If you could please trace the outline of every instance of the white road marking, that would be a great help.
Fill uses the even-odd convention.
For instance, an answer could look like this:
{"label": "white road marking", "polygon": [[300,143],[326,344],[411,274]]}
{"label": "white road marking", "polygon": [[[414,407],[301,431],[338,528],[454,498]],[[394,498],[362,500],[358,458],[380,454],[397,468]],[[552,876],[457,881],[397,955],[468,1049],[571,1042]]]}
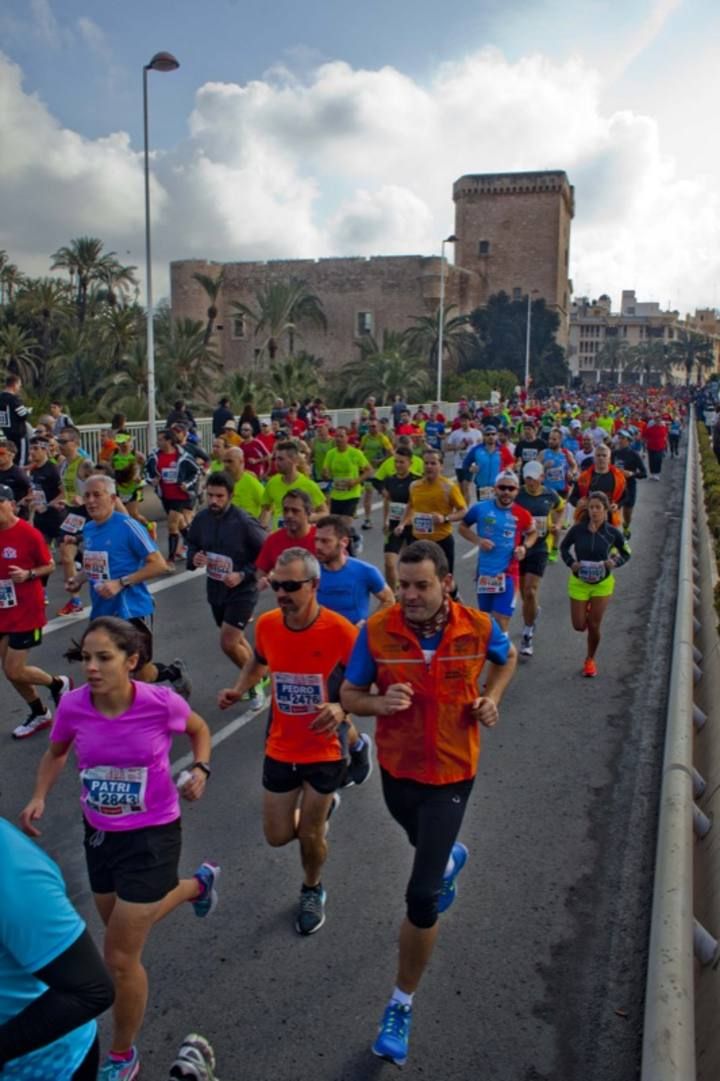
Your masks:
{"label": "white road marking", "polygon": [[[211,744],[214,748],[223,742],[265,711],[267,705],[261,710],[249,710],[229,722],[213,734]],[[192,752],[184,755],[171,764],[171,774],[175,776],[192,764],[195,758]]]}

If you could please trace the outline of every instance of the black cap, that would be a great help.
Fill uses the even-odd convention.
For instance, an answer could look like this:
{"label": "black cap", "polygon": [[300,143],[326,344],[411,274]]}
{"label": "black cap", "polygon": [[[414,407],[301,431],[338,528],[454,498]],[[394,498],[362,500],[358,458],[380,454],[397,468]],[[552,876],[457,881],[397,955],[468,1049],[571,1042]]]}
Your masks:
{"label": "black cap", "polygon": [[0,483],[0,501],[15,501],[15,495],[13,491],[9,486]]}

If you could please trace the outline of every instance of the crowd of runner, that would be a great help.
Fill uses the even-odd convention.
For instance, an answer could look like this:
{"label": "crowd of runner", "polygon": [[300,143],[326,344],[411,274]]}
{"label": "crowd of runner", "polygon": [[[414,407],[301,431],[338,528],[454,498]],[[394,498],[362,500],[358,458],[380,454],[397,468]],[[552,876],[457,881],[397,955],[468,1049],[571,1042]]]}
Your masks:
{"label": "crowd of runner", "polygon": [[[201,447],[191,412],[179,401],[146,459],[137,451],[122,416],[115,417],[95,463],[84,452],[80,433],[60,407],[21,444],[6,424],[0,442],[0,656],[6,678],[28,706],[28,716],[11,734],[21,740],[50,729],[30,800],[19,818],[24,834],[38,838],[49,795],[73,751],[80,780],[88,878],[105,931],[102,961],[82,921],[68,902],[58,867],[4,819],[0,831],[8,874],[0,881],[0,1075],[29,1081],[131,1081],[140,1074],[138,1041],[148,997],[142,952],[153,925],[186,903],[203,919],[217,906],[220,864],[206,859],[191,877],[180,879],[180,799],[200,800],[212,774],[210,729],[192,707],[191,673],[182,657],[163,664],[154,657],[152,580],[182,567],[205,572],[207,601],[223,653],[238,670],[234,684],[217,691],[221,710],[243,701],[257,713],[270,706],[262,774],[264,835],[271,847],[297,843],[302,877],[294,923],[298,935],[314,935],[325,923],[327,895],[322,883],[330,823],[345,787],[364,784],[378,761],[385,804],[414,849],[394,983],[371,1051],[401,1066],[407,1059],[414,997],[469,853],[458,837],[478,765],[481,727],[492,727],[520,656],[532,662],[545,568],[560,558],[566,565],[571,625],[584,638],[583,676],[596,678],[602,622],[615,589],[615,572],[631,558],[632,515],[639,481],[660,481],[665,455],[679,453],[688,397],[670,389],[618,388],[483,405],[462,399],[447,418],[436,405],[411,409],[402,399],[380,409],[372,398],[351,425],[335,425],[319,399],[288,408],[278,399],[268,420],[247,407],[238,421],[224,399],[214,414],[212,448]],[[90,622],[67,656],[81,663],[85,682],[76,690],[69,672],[49,673],[29,662],[47,621],[47,581],[59,562],[68,599],[59,612],[71,622],[88,601]],[[185,1040],[169,1076],[213,1081],[215,1065],[209,1042],[195,1033]],[[456,533],[476,548],[475,596],[460,598],[454,576]],[[142,514],[145,485],[155,488],[167,519],[167,553],[160,553],[155,525]],[[174,783],[168,755],[178,732],[189,736],[192,763]],[[383,567],[362,560],[364,531],[383,530]],[[111,1044],[101,1062],[95,1017],[113,1005]],[[270,588],[278,606],[254,618],[259,596]],[[6,389],[3,419],[11,419],[18,379]],[[522,609],[517,650],[509,635],[515,607]],[[361,731],[365,718],[375,718],[375,732]]]}

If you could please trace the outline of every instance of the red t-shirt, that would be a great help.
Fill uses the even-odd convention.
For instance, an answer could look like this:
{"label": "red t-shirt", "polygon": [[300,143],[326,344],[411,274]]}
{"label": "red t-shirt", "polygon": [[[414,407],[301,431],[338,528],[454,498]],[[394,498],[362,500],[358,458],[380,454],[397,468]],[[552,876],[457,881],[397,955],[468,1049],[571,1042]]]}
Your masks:
{"label": "red t-shirt", "polygon": [[664,424],[656,422],[653,424],[648,424],[645,429],[643,434],[643,438],[649,451],[661,451],[666,448],[668,440],[668,431]]}
{"label": "red t-shirt", "polygon": [[9,566],[18,566],[24,570],[30,570],[52,563],[51,554],[41,533],[27,522],[19,519],[12,527],[0,531],[0,634],[30,631],[43,627],[47,621],[42,582],[38,579],[21,583],[13,583],[9,577]]}
{"label": "red t-shirt", "polygon": [[295,437],[301,437],[307,432],[307,424],[303,419],[298,417],[298,418],[291,422],[291,435]]}
{"label": "red t-shirt", "polygon": [[174,451],[167,453],[159,453],[157,459],[157,465],[160,478],[160,490],[163,499],[170,501],[179,501],[188,502],[188,493],[177,483],[178,465],[180,455]]}
{"label": "red t-shirt", "polygon": [[287,549],[293,547],[300,547],[315,555],[315,540],[316,528],[313,524],[305,537],[293,537],[283,528],[277,529],[266,538],[259,553],[255,564],[258,569],[267,574],[273,569],[280,554]]}
{"label": "red t-shirt", "polygon": [[266,455],[268,451],[260,438],[254,437],[240,444],[244,454],[245,463],[246,469],[259,477],[263,477],[267,471]]}
{"label": "red t-shirt", "polygon": [[[526,508],[513,503],[511,507],[511,511],[516,520],[516,524],[515,547],[522,546],[525,534],[534,528],[534,518]],[[510,576],[516,579],[519,577],[519,563],[514,557],[509,565],[506,573]]]}
{"label": "red t-shirt", "polygon": [[272,431],[267,432],[262,432],[255,438],[264,446],[268,453],[272,453],[276,439],[276,435]]}

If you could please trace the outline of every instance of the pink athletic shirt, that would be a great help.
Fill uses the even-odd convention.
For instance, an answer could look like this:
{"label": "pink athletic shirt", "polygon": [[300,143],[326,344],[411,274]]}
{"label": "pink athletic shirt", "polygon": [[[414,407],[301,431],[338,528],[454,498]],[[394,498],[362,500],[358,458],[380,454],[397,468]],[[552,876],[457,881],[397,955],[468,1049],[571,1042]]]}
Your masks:
{"label": "pink athletic shirt", "polygon": [[93,705],[89,685],[65,694],[58,705],[50,737],[53,742],[73,741],[82,787],[81,801],[85,818],[92,829],[108,831],[122,831],[166,824],[180,817],[179,796],[170,772],[169,751],[174,733],[184,732],[191,709],[186,701],[168,688],[132,680],[134,699],[127,712],[113,718],[104,717]]}

